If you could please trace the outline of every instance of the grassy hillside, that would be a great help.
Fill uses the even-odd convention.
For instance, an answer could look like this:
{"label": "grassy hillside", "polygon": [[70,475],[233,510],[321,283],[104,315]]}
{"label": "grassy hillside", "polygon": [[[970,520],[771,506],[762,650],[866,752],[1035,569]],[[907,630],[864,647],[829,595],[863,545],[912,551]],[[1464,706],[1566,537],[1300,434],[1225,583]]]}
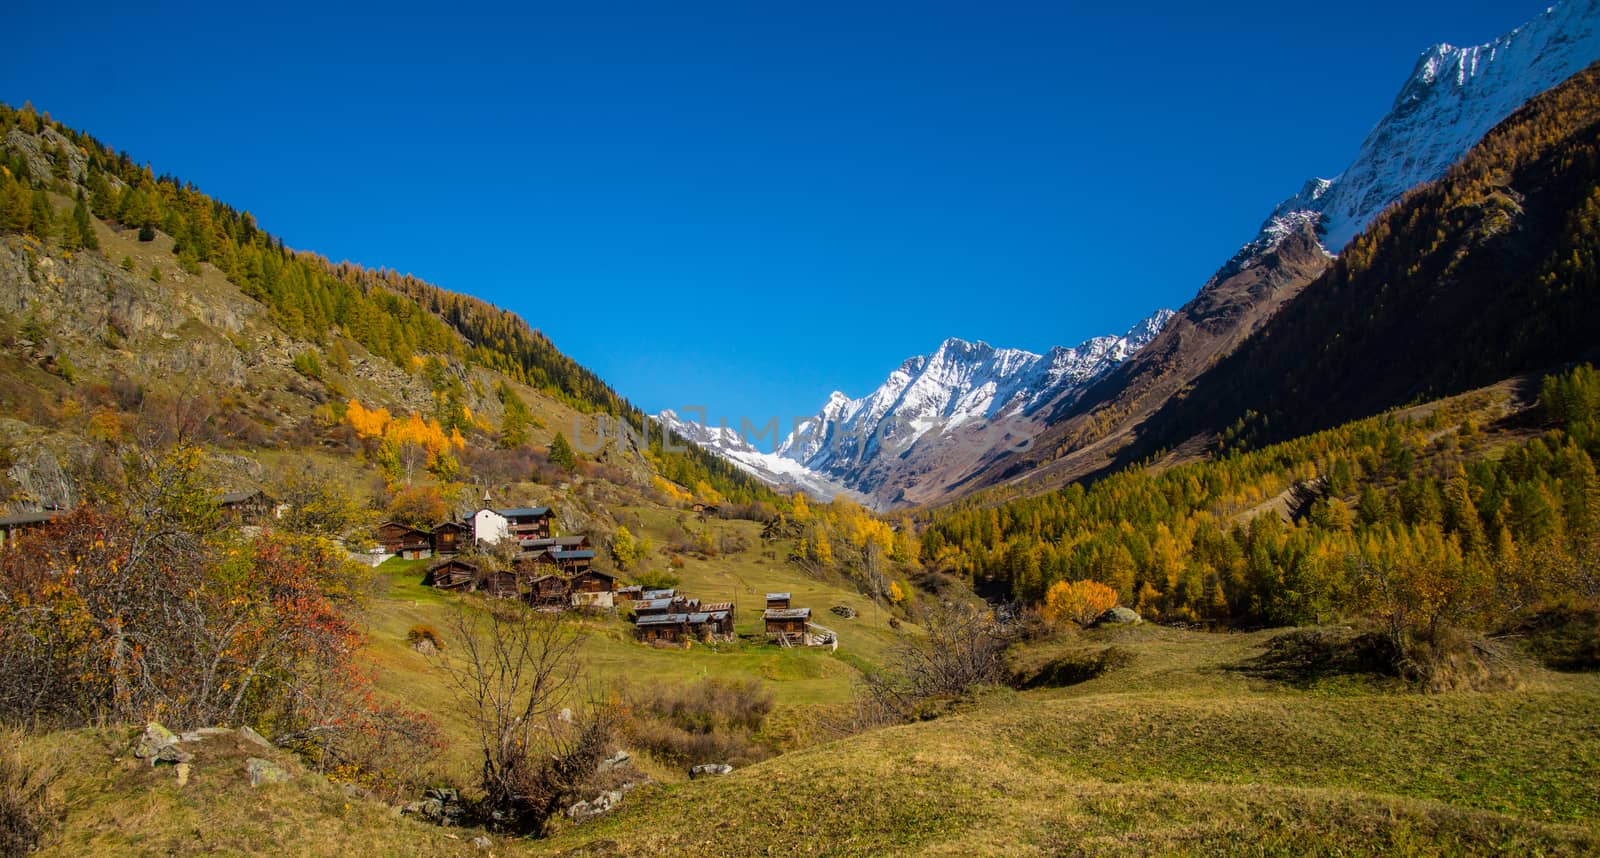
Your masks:
{"label": "grassy hillside", "polygon": [[1585,726],[1600,696],[1597,677],[1536,673],[1519,692],[1424,697],[1363,684],[1295,690],[1251,679],[1229,669],[1253,654],[1262,634],[1221,636],[1145,628],[1089,634],[1076,646],[1116,646],[1132,653],[1132,666],[1069,689],[997,694],[952,717],[877,731],[769,761],[718,780],[668,788],[612,818],[564,833],[538,850],[547,854],[884,854],[1225,853],[1580,854],[1600,848],[1600,803],[1591,786],[1600,775],[1600,740]]}
{"label": "grassy hillside", "polygon": [[[719,778],[635,789],[617,812],[584,825],[568,825],[547,841],[496,841],[495,855],[1029,854],[1591,854],[1600,847],[1600,738],[1592,729],[1600,676],[1554,674],[1525,665],[1523,686],[1511,692],[1426,695],[1349,677],[1301,688],[1273,683],[1234,669],[1256,655],[1269,634],[1223,635],[1145,627],[1089,632],[1028,654],[1038,660],[1114,646],[1128,655],[1128,665],[1071,688],[992,693],[939,720],[882,729],[777,757]],[[197,782],[181,791],[163,774],[112,759],[124,735],[91,732],[53,735],[47,745],[68,752],[66,835],[44,854],[201,853],[207,846],[245,854],[286,851],[298,854],[465,854],[472,831],[444,832],[397,820],[312,778],[251,790],[228,767],[200,758]],[[215,829],[242,833],[219,846]]]}

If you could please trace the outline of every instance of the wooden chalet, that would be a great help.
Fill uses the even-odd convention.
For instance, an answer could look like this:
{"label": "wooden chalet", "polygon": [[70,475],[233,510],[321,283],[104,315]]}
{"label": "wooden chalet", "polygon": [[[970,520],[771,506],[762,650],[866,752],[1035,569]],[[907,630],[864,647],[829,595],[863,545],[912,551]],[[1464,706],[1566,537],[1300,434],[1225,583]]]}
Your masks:
{"label": "wooden chalet", "polygon": [[467,591],[474,588],[478,580],[480,571],[477,565],[460,559],[452,558],[430,566],[422,583],[439,589]]}
{"label": "wooden chalet", "polygon": [[680,613],[639,617],[636,623],[636,639],[641,642],[655,644],[680,643],[689,634],[688,615]]}
{"label": "wooden chalet", "polygon": [[547,550],[542,549],[534,551],[527,551],[518,553],[513,562],[514,569],[520,574],[531,576],[538,575],[558,574],[560,570],[555,560]]}
{"label": "wooden chalet", "polygon": [[519,508],[497,509],[493,510],[506,520],[510,535],[520,540],[527,539],[548,538],[551,534],[552,510],[548,507]]}
{"label": "wooden chalet", "polygon": [[499,571],[489,573],[483,577],[478,589],[490,596],[498,598],[515,598],[521,593],[521,589],[518,575],[511,571]]}
{"label": "wooden chalet", "polygon": [[530,538],[519,540],[519,547],[525,551],[557,549],[569,551],[591,549],[592,547],[586,535],[571,535],[567,536]]}
{"label": "wooden chalet", "polygon": [[563,575],[576,576],[588,571],[592,568],[595,555],[594,550],[565,550],[551,549],[546,552]]}
{"label": "wooden chalet", "polygon": [[600,608],[609,609],[615,607],[614,594],[617,584],[614,576],[596,569],[588,569],[572,576],[570,580],[571,603],[574,608]]}
{"label": "wooden chalet", "polygon": [[635,617],[640,618],[651,616],[658,616],[673,613],[674,599],[670,598],[648,599],[641,598],[633,601],[633,609]]}
{"label": "wooden chalet", "polygon": [[809,608],[769,608],[763,614],[766,637],[770,640],[791,645],[805,645],[807,629],[811,613]]}
{"label": "wooden chalet", "polygon": [[375,539],[386,553],[398,555],[405,559],[417,559],[429,556],[432,550],[432,532],[393,521],[389,521],[378,526],[375,532]]}
{"label": "wooden chalet", "polygon": [[457,553],[461,550],[462,545],[470,540],[471,530],[465,522],[448,521],[435,526],[431,533],[431,543],[433,552],[438,555],[449,555]]}
{"label": "wooden chalet", "polygon": [[687,614],[686,624],[689,635],[693,638],[709,642],[715,640],[732,640],[734,636],[734,629],[731,611],[701,611]]}
{"label": "wooden chalet", "polygon": [[535,607],[561,609],[568,607],[570,603],[570,583],[567,579],[557,575],[547,574],[535,577],[529,583],[529,588],[524,597]]}
{"label": "wooden chalet", "polygon": [[640,585],[628,585],[619,587],[614,594],[614,600],[618,603],[631,603],[637,600],[642,595],[643,589]]}
{"label": "wooden chalet", "polygon": [[696,502],[690,508],[701,518],[716,517],[720,511],[719,505]]}
{"label": "wooden chalet", "polygon": [[220,498],[220,505],[224,514],[242,524],[259,525],[278,516],[278,503],[259,489],[243,491],[223,493]]}
{"label": "wooden chalet", "polygon": [[767,593],[765,599],[765,606],[767,610],[789,609],[791,600],[791,594],[787,592],[780,593]]}
{"label": "wooden chalet", "polygon": [[53,510],[47,510],[41,512],[19,513],[0,517],[0,550],[14,543],[19,532],[30,529],[42,527],[64,513]]}

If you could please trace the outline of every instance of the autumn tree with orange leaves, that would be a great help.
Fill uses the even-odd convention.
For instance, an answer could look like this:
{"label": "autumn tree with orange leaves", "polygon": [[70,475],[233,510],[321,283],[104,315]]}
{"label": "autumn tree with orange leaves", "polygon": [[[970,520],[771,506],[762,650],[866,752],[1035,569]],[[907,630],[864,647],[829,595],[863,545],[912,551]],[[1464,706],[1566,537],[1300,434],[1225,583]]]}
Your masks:
{"label": "autumn tree with orange leaves", "polygon": [[191,447],[128,457],[128,490],[102,509],[80,508],[25,536],[0,555],[0,721],[67,727],[98,723],[160,721],[174,728],[250,724],[283,746],[297,748],[316,766],[381,789],[398,789],[441,744],[432,722],[379,699],[353,658],[363,639],[355,612],[367,592],[370,573],[348,562],[342,549],[325,538],[268,530],[249,537],[222,525],[216,489],[201,480],[202,455]]}

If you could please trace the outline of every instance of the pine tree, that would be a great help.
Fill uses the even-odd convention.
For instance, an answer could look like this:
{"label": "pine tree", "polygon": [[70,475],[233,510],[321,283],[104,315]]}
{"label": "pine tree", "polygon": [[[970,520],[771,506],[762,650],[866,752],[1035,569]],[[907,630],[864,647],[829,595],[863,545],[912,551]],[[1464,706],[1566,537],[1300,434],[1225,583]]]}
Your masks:
{"label": "pine tree", "polygon": [[499,442],[502,447],[512,449],[521,447],[529,441],[529,429],[532,422],[532,415],[527,406],[505,382],[501,381],[496,392],[504,410]]}
{"label": "pine tree", "polygon": [[71,222],[78,235],[78,242],[82,247],[92,250],[99,249],[99,242],[90,217],[90,212],[85,200],[83,193],[80,189],[72,213]]}
{"label": "pine tree", "polygon": [[548,456],[551,463],[570,471],[576,467],[576,454],[563,434],[558,432],[550,443],[548,450]]}
{"label": "pine tree", "polygon": [[47,192],[42,189],[35,189],[33,193],[30,208],[30,219],[28,230],[37,237],[46,238],[51,234],[54,219],[52,206]]}

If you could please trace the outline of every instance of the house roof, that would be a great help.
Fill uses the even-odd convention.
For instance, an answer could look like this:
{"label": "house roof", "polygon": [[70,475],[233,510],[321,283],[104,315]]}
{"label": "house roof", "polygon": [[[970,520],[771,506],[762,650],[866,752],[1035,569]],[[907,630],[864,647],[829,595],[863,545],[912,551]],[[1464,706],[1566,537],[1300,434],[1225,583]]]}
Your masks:
{"label": "house roof", "polygon": [[624,593],[642,593],[642,587],[639,585],[628,585],[620,587],[617,591],[619,594]]}
{"label": "house roof", "polygon": [[685,623],[689,621],[689,615],[678,613],[680,614],[668,614],[638,618],[637,623],[640,626],[669,625],[676,625]]}
{"label": "house roof", "polygon": [[52,520],[62,514],[58,511],[49,510],[41,512],[19,513],[0,517],[0,527],[8,527],[32,524],[41,524]]}
{"label": "house roof", "polygon": [[634,608],[636,612],[641,611],[671,608],[672,599],[640,599],[635,601]]}
{"label": "house roof", "polygon": [[778,593],[766,593],[766,600],[787,600],[791,598],[791,593],[787,592],[782,592]]}
{"label": "house roof", "polygon": [[688,624],[703,624],[711,621],[711,613],[697,612],[686,615]]}
{"label": "house roof", "polygon": [[574,576],[575,578],[580,577],[594,577],[596,576],[614,580],[616,576],[602,570],[592,568],[583,571]]}
{"label": "house roof", "polygon": [[564,550],[549,550],[551,556],[559,560],[574,559],[593,559],[595,555],[594,550],[562,551]]}
{"label": "house roof", "polygon": [[225,505],[229,505],[241,503],[257,497],[266,498],[265,494],[259,490],[246,490],[244,491],[226,492],[221,495],[221,503]]}
{"label": "house roof", "polygon": [[722,612],[727,612],[733,609],[733,602],[708,602],[701,604],[701,609],[705,611]]}
{"label": "house roof", "polygon": [[769,609],[764,612],[763,617],[766,620],[780,620],[809,619],[810,615],[810,608],[790,608],[788,609]]}
{"label": "house roof", "polygon": [[437,524],[432,531],[436,533],[442,530],[448,529],[461,530],[466,530],[469,526],[463,522],[449,521]]}
{"label": "house roof", "polygon": [[676,589],[653,589],[642,591],[642,598],[649,600],[660,599],[670,599],[676,596]]}
{"label": "house roof", "polygon": [[508,518],[517,517],[540,517],[549,515],[551,511],[549,507],[531,507],[527,508],[505,508],[491,510],[502,516]]}
{"label": "house roof", "polygon": [[570,535],[557,537],[543,537],[520,540],[521,547],[530,549],[556,547],[569,548],[583,545],[588,542],[588,537],[583,535]]}
{"label": "house roof", "polygon": [[381,529],[392,525],[398,527],[403,528],[414,533],[424,535],[431,535],[431,531],[393,520],[388,520],[378,525],[376,529]]}
{"label": "house roof", "polygon": [[457,558],[450,558],[434,564],[429,567],[430,571],[444,568],[450,566],[457,566],[471,569],[475,571],[479,568],[477,564]]}

